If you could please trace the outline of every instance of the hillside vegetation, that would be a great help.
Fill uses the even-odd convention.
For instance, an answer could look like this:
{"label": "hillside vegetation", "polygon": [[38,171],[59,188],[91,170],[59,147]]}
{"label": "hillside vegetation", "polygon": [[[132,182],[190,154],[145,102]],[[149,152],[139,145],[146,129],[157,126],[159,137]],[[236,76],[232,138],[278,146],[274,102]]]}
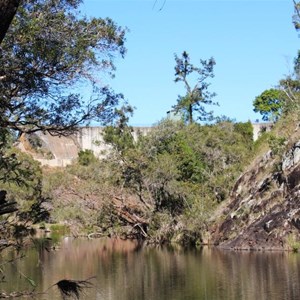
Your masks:
{"label": "hillside vegetation", "polygon": [[160,123],[146,136],[140,136],[136,142],[133,140],[130,127],[119,128],[107,127],[106,141],[112,145],[112,150],[106,159],[97,160],[91,151],[80,152],[78,162],[60,171],[44,170],[44,191],[48,198],[52,199],[53,210],[51,216],[53,222],[67,222],[94,233],[143,238],[156,243],[175,241],[186,243],[202,243],[208,220],[215,208],[227,198],[231,188],[251,156],[253,146],[252,135],[252,125],[248,123],[235,123],[228,121],[221,121],[213,125],[201,126],[197,124],[186,125],[182,122],[165,120]]}
{"label": "hillside vegetation", "polygon": [[[13,9],[6,6],[7,23],[0,31],[2,66],[0,72],[1,105],[0,126],[0,184],[1,248],[13,244],[20,247],[34,224],[59,223],[69,226],[72,235],[87,234],[91,236],[114,236],[143,239],[150,243],[215,244],[223,247],[255,249],[269,248],[298,250],[300,222],[298,207],[300,169],[299,165],[300,61],[300,51],[295,59],[293,73],[281,80],[275,88],[264,91],[254,99],[254,110],[262,115],[263,120],[274,122],[273,131],[264,134],[254,143],[252,139],[252,127],[250,123],[236,123],[225,117],[216,118],[210,108],[218,104],[214,101],[215,93],[210,91],[216,60],[212,57],[194,66],[186,50],[180,55],[175,54],[175,82],[184,86],[185,93],[178,96],[177,102],[172,108],[179,121],[161,120],[147,136],[140,135],[136,141],[128,121],[133,109],[121,94],[117,94],[107,87],[97,85],[101,80],[93,76],[101,71],[114,76],[114,57],[125,55],[125,30],[109,19],[83,17],[78,10],[82,1],[25,0]],[[81,151],[76,162],[64,169],[43,168],[28,155],[17,150],[14,144],[22,133],[32,134],[38,131],[60,136],[67,136],[91,121],[106,125],[104,141],[112,147],[105,159],[98,160],[90,150]],[[300,28],[300,3],[294,1],[295,13],[293,21],[296,29]],[[91,95],[72,94],[82,83],[89,87]]]}
{"label": "hillside vegetation", "polygon": [[176,242],[186,244],[200,244],[209,243],[225,247],[240,249],[298,249],[300,245],[298,236],[300,217],[297,206],[299,193],[298,188],[300,173],[299,141],[300,137],[299,120],[300,104],[298,70],[299,59],[295,59],[295,73],[291,77],[281,80],[276,91],[264,92],[254,100],[254,105],[260,101],[263,105],[256,108],[268,120],[272,119],[276,121],[271,132],[266,132],[254,143],[252,139],[252,127],[250,123],[236,123],[223,118],[210,125],[203,125],[193,122],[163,120],[146,136],[140,136],[136,142],[133,138],[131,127],[127,125],[127,120],[124,114],[116,126],[106,127],[105,142],[111,144],[111,150],[106,159],[99,160],[94,157],[92,152],[84,151],[80,153],[77,163],[57,173],[49,172],[44,176],[46,196],[52,199],[53,211],[51,215],[55,222],[69,221],[93,234],[146,239],[150,243]]}

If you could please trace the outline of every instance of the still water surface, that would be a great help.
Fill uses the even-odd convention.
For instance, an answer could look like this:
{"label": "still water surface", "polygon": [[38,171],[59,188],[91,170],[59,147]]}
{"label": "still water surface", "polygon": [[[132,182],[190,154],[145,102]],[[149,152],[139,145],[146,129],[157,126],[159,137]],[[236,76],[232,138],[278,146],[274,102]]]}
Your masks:
{"label": "still water surface", "polygon": [[[29,282],[24,275],[31,279],[36,283],[38,291],[45,291],[53,284],[62,279],[84,279],[94,276],[93,283],[93,288],[86,290],[81,299],[130,300],[194,300],[198,299],[221,300],[233,299],[246,300],[269,300],[300,299],[300,255],[292,253],[266,252],[237,252],[206,248],[188,250],[143,246],[135,242],[112,239],[100,239],[90,240],[65,238],[54,251],[46,247],[38,247],[39,249],[28,249],[24,253],[27,257],[1,267],[4,271],[6,282],[0,284],[0,289],[6,291],[31,289]],[[46,294],[40,295],[35,299],[55,300],[62,299],[59,293],[54,286]],[[2,262],[17,257],[21,254],[11,252],[1,258]]]}

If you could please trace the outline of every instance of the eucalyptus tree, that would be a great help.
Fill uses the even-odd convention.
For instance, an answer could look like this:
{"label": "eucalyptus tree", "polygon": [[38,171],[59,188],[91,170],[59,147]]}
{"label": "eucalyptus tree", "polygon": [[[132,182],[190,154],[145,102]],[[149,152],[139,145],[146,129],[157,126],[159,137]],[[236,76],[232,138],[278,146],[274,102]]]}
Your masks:
{"label": "eucalyptus tree", "polygon": [[[31,133],[39,130],[54,135],[67,135],[78,129],[78,125],[84,125],[93,120],[104,123],[112,121],[118,114],[119,107],[126,107],[127,103],[123,101],[123,96],[112,91],[108,86],[100,85],[101,79],[99,75],[103,72],[112,76],[115,70],[114,59],[117,56],[125,57],[126,49],[124,44],[126,31],[109,18],[88,18],[80,13],[81,0],[30,0],[12,1],[0,0],[1,9],[0,18],[0,117],[0,188],[7,191],[7,199],[13,199],[11,187],[16,184],[26,186],[30,185],[34,186],[35,193],[41,195],[41,182],[35,166],[26,162],[24,167],[24,158],[19,152],[12,149],[12,137],[22,133]],[[26,201],[26,197],[19,197]]]}
{"label": "eucalyptus tree", "polygon": [[[190,124],[194,122],[194,113],[197,113],[198,115],[197,119],[201,121],[208,120],[212,118],[212,112],[208,112],[205,106],[207,105],[218,104],[212,101],[212,99],[216,94],[208,91],[209,84],[207,80],[214,77],[213,71],[215,64],[215,60],[211,58],[207,60],[200,60],[200,67],[196,67],[190,62],[190,58],[188,53],[185,50],[179,58],[175,53],[175,59],[176,63],[175,68],[175,82],[183,82],[186,90],[186,95],[178,97],[177,104],[173,107],[176,113],[182,112],[185,118]],[[195,85],[193,86],[190,79],[195,73],[197,77]]]}
{"label": "eucalyptus tree", "polygon": [[[89,18],[80,15],[79,8],[81,0],[32,0],[24,0],[20,6],[1,46],[0,52],[0,86],[1,104],[0,127],[25,132],[32,132],[38,130],[48,131],[53,134],[66,134],[73,130],[79,125],[93,119],[99,121],[108,121],[115,116],[114,109],[122,99],[122,95],[116,94],[106,86],[98,86],[99,79],[96,74],[100,71],[105,71],[112,74],[115,69],[113,59],[115,55],[124,56],[126,50],[124,46],[125,38],[125,30],[118,26],[109,18]],[[83,97],[79,92],[74,92],[79,85],[92,91],[91,95]]]}

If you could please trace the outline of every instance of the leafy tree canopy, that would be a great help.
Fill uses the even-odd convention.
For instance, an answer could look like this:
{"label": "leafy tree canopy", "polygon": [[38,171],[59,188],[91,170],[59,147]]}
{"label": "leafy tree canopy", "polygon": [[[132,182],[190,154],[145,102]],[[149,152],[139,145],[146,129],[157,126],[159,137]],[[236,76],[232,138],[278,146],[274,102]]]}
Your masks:
{"label": "leafy tree canopy", "polygon": [[277,89],[268,89],[270,90],[266,90],[258,96],[257,96],[253,102],[254,108],[254,112],[258,112],[262,115],[262,119],[265,121],[277,121],[282,111],[283,103],[283,92]]}
{"label": "leafy tree canopy", "polygon": [[[104,71],[113,76],[115,68],[114,57],[119,56],[123,57],[127,51],[124,46],[126,30],[118,26],[110,18],[88,18],[81,15],[79,9],[82,0],[0,0],[0,106],[0,167],[1,171],[0,182],[0,189],[4,189],[7,194],[7,200],[19,205],[18,214],[20,218],[36,221],[41,217],[39,208],[44,200],[41,193],[42,185],[41,173],[38,165],[31,162],[29,158],[15,150],[12,146],[13,138],[18,134],[24,132],[46,131],[54,135],[66,135],[71,133],[80,125],[85,125],[92,120],[104,123],[113,121],[118,115],[119,107],[127,108],[128,104],[123,99],[123,95],[114,93],[108,86],[99,85],[99,71]],[[1,203],[0,208],[1,212],[7,203]],[[79,93],[84,89],[85,96]]]}
{"label": "leafy tree canopy", "polygon": [[112,146],[112,147],[119,155],[123,156],[128,149],[132,148],[134,144],[133,129],[132,127],[128,125],[129,118],[133,113],[133,107],[120,107],[122,108],[116,111],[118,117],[115,123],[110,126],[106,126],[104,129],[104,134],[103,138],[106,143]]}
{"label": "leafy tree canopy", "polygon": [[[25,0],[19,8],[2,44],[0,50],[0,84],[1,106],[0,127],[26,132],[33,132],[39,130],[48,131],[53,134],[65,134],[73,130],[77,126],[93,119],[100,122],[108,122],[116,116],[115,108],[122,99],[122,95],[114,93],[109,87],[97,85],[99,78],[95,75],[100,71],[107,71],[112,75],[115,69],[113,58],[117,55],[124,56],[126,50],[124,46],[125,38],[125,30],[117,26],[111,19],[89,18],[80,15],[79,6],[82,0]],[[88,101],[75,91],[77,87],[86,87],[88,83],[92,92]]]}
{"label": "leafy tree canopy", "polygon": [[[210,84],[206,80],[214,77],[213,70],[215,63],[215,59],[211,58],[207,60],[200,60],[201,67],[196,67],[190,62],[190,58],[188,53],[185,50],[179,58],[175,53],[175,59],[176,63],[175,68],[175,82],[183,81],[186,91],[186,96],[178,96],[177,104],[173,107],[177,113],[182,112],[186,120],[191,124],[194,120],[194,112],[198,114],[198,120],[203,121],[208,120],[212,118],[212,112],[207,112],[205,106],[208,105],[217,104],[212,101],[212,99],[215,95],[215,93],[211,93],[207,90]],[[195,75],[193,74],[197,74],[196,84],[192,86],[189,79],[191,75]]]}
{"label": "leafy tree canopy", "polygon": [[264,91],[261,95],[257,96],[253,102],[255,112],[259,112],[263,117],[263,120],[268,121],[277,121],[279,117],[293,113],[293,114],[297,114],[300,108],[300,67],[300,50],[294,60],[294,72],[285,78],[279,81],[279,83],[276,89],[271,89]]}

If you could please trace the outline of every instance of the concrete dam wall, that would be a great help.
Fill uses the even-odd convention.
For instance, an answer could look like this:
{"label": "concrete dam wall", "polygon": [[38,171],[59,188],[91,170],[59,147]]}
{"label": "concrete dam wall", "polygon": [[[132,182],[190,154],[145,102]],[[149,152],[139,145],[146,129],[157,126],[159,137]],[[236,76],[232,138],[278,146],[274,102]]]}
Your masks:
{"label": "concrete dam wall", "polygon": [[[46,165],[52,167],[64,167],[72,163],[78,157],[78,153],[82,150],[92,150],[96,157],[104,157],[110,150],[110,146],[103,141],[103,127],[82,127],[79,131],[68,137],[63,137],[53,136],[39,132],[29,135],[22,135],[18,147],[24,152],[31,154],[35,160],[39,161],[44,166]],[[253,123],[253,139],[256,140],[262,132],[271,130],[272,124],[269,123]],[[133,135],[136,140],[139,135],[145,135],[151,131],[153,127],[133,127]]]}
{"label": "concrete dam wall", "polygon": [[268,132],[272,129],[273,125],[273,123],[252,123],[253,131],[253,140],[256,141],[263,132]]}
{"label": "concrete dam wall", "polygon": [[[22,151],[32,155],[35,160],[39,161],[42,165],[46,165],[52,167],[64,167],[72,163],[78,157],[78,153],[82,150],[92,150],[96,157],[105,157],[107,151],[110,151],[110,146],[103,141],[103,127],[82,127],[79,131],[68,137],[60,136],[62,137],[53,136],[39,132],[29,135],[22,135],[18,146]],[[152,127],[134,127],[133,135],[136,140],[139,134],[145,135],[150,131]]]}

